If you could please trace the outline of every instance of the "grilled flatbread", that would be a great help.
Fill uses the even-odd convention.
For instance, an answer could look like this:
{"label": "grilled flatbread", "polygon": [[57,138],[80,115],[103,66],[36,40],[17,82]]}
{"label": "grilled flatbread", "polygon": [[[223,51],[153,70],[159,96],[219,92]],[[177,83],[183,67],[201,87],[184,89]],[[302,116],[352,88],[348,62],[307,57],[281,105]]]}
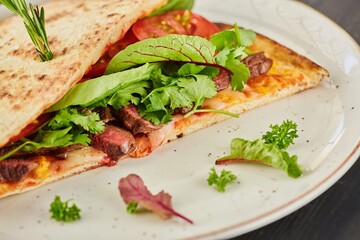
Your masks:
{"label": "grilled flatbread", "polygon": [[[21,39],[15,32],[15,26],[22,23],[17,19],[12,18],[1,23],[1,29],[5,29],[7,33],[0,36],[0,53],[1,103],[0,131],[4,133],[1,137],[1,144],[6,144],[10,137],[17,133],[25,126],[39,115],[42,111],[61,98],[84,74],[91,65],[96,62],[105,50],[107,45],[118,40],[136,19],[145,15],[152,9],[161,5],[164,1],[137,1],[138,7],[131,1],[104,1],[83,1],[74,3],[66,1],[70,5],[74,6],[76,13],[68,12],[69,6],[63,7],[64,1],[56,1],[46,6],[48,17],[48,32],[57,58],[49,63],[42,63],[37,60],[37,54],[31,47],[25,32],[21,33]],[[264,36],[258,34],[254,44],[249,48],[253,53],[262,52],[273,60],[273,65],[267,73],[250,79],[241,93],[228,88],[218,92],[214,98],[206,100],[203,107],[224,110],[236,113],[240,113],[307,89],[317,86],[323,78],[328,76],[328,71],[306,58]],[[37,164],[29,175],[22,181],[15,183],[0,183],[0,197],[6,196],[26,191],[93,168],[108,164],[107,155],[103,152],[92,147],[84,147],[70,152],[64,161],[46,156],[35,156],[31,160]],[[201,113],[185,118],[180,114],[175,116],[173,120],[162,128],[136,138],[137,149],[130,155],[134,157],[146,155],[161,145],[198,130],[202,129],[227,118],[229,116],[213,113]],[[148,9],[146,12],[134,9]],[[98,16],[94,19],[95,11]]]}
{"label": "grilled flatbread", "polygon": [[54,60],[47,62],[41,62],[20,18],[15,16],[0,22],[0,103],[1,108],[0,121],[0,147],[4,146],[12,136],[16,135],[26,126],[33,121],[47,108],[56,102],[64,95],[80,80],[86,72],[103,54],[110,45],[121,39],[134,22],[150,13],[167,2],[167,0],[141,0],[137,1],[127,0],[120,1],[116,0],[82,0],[78,1],[64,0],[56,0],[48,3],[44,6],[46,14],[46,27],[51,48],[55,55]]}

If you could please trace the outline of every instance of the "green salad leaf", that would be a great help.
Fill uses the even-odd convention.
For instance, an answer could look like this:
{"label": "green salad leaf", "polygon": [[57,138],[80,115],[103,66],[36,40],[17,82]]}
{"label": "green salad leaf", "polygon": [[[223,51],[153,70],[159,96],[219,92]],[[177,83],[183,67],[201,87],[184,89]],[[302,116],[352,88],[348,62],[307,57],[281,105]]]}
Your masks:
{"label": "green salad leaf", "polygon": [[290,120],[286,120],[280,125],[270,125],[272,131],[267,133],[262,136],[263,142],[259,139],[254,141],[251,141],[240,138],[233,139],[231,143],[231,153],[228,155],[217,160],[215,164],[224,164],[236,162],[249,162],[260,163],[274,167],[285,171],[291,177],[296,178],[302,175],[302,169],[298,164],[296,155],[291,156],[284,149],[288,147],[290,144],[294,144],[293,140],[298,137],[297,133],[296,124]]}
{"label": "green salad leaf", "polygon": [[175,34],[171,34],[163,37],[145,39],[129,46],[117,54],[110,62],[104,74],[109,74],[121,71],[147,63],[158,62],[168,62],[170,61],[195,63],[200,64],[216,64],[214,59],[215,53],[215,46],[205,39],[200,37],[194,36],[179,35]]}
{"label": "green salad leaf", "polygon": [[295,156],[288,156],[290,155],[277,147],[279,146],[272,144],[266,144],[260,141],[262,140],[249,141],[244,139],[238,138],[234,138],[231,143],[231,153],[228,155],[217,160],[215,164],[224,164],[232,162],[255,162],[264,164],[283,170],[287,172],[288,176],[295,178],[301,176],[302,172],[300,166],[296,163],[297,157]]}
{"label": "green salad leaf", "polygon": [[85,107],[90,106],[105,98],[114,94],[119,90],[126,87],[144,80],[150,79],[150,75],[154,69],[159,68],[160,64],[151,64],[147,63],[137,68],[127,70],[127,71],[118,72],[110,75],[106,75],[78,84],[74,87],[60,100],[48,109],[47,112],[55,111],[71,106],[76,106],[76,105]]}

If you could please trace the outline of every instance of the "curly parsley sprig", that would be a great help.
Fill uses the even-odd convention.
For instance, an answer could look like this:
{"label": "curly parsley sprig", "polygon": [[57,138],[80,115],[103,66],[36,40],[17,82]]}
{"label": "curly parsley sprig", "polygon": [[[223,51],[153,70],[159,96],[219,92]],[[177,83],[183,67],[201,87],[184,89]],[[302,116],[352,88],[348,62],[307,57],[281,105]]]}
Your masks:
{"label": "curly parsley sprig", "polygon": [[280,125],[270,125],[271,131],[266,132],[262,137],[262,138],[266,144],[275,144],[281,149],[286,149],[290,146],[288,145],[294,144],[294,139],[298,137],[297,132],[297,124],[295,123],[291,120],[286,120]]}
{"label": "curly parsley sprig", "polygon": [[227,185],[233,182],[237,179],[237,176],[235,175],[230,171],[222,170],[219,176],[214,168],[211,168],[209,174],[207,181],[209,186],[215,185],[218,192],[225,192],[225,189]]}
{"label": "curly parsley sprig", "polygon": [[44,8],[39,9],[36,5],[36,9],[30,2],[29,7],[29,12],[27,8],[27,4],[25,0],[0,0],[0,3],[4,4],[7,8],[16,14],[20,16],[23,20],[28,33],[37,50],[42,61],[48,61],[53,59],[53,54],[50,48],[45,27],[45,13]]}
{"label": "curly parsley sprig", "polygon": [[61,200],[59,196],[55,196],[55,200],[51,203],[49,211],[52,215],[51,216],[54,220],[62,222],[69,222],[74,221],[80,219],[80,212],[81,210],[74,204],[71,206],[69,206],[69,202],[70,200],[64,201],[66,202],[61,201]]}

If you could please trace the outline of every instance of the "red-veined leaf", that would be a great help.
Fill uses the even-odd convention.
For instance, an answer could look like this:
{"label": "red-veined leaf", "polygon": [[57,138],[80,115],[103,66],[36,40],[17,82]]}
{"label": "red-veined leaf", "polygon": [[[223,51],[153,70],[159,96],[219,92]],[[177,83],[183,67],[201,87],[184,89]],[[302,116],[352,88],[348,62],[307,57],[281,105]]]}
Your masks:
{"label": "red-veined leaf", "polygon": [[174,216],[179,217],[188,222],[193,224],[192,220],[191,220],[175,211],[172,207],[171,200],[171,195],[163,191],[159,192],[158,194],[154,195],[150,192],[144,184],[143,180],[139,176],[135,174],[131,174],[126,177],[119,180],[118,188],[123,199],[126,204],[129,204],[133,202],[137,203],[139,207],[149,210],[153,212],[163,219],[168,219]]}

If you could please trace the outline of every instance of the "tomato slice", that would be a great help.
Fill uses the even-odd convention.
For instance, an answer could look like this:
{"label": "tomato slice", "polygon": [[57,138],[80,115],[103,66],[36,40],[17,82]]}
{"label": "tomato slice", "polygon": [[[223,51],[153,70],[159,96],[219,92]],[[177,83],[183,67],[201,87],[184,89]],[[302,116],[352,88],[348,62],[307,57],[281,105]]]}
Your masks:
{"label": "tomato slice", "polygon": [[130,29],[124,36],[122,39],[117,42],[112,46],[108,49],[107,53],[106,53],[110,60],[119,52],[127,47],[127,46],[136,42],[140,40],[134,35],[134,34]]}
{"label": "tomato slice", "polygon": [[170,34],[175,34],[194,35],[206,38],[210,38],[210,36],[220,31],[221,30],[217,26],[201,16],[197,14],[191,12],[187,10],[176,10],[163,14],[143,19],[138,21],[132,26],[132,30],[135,36],[140,40],[146,39],[148,38],[164,36]]}
{"label": "tomato slice", "polygon": [[138,40],[132,31],[128,31],[121,40],[120,40],[110,47],[104,55],[104,56],[99,59],[95,64],[91,66],[91,68],[88,72],[80,82],[93,78],[98,77],[103,75],[110,60],[119,52],[125,48],[129,45],[138,41]]}
{"label": "tomato slice", "polygon": [[47,113],[40,115],[36,120],[29,124],[23,129],[21,131],[18,135],[14,136],[9,140],[8,144],[11,143],[18,141],[20,139],[28,136],[40,127],[52,117],[54,115],[51,113]]}
{"label": "tomato slice", "polygon": [[89,79],[101,76],[103,75],[110,60],[105,57],[102,57],[98,62],[91,66],[91,68],[88,73],[84,76],[82,81],[79,82],[81,82],[87,79]]}

